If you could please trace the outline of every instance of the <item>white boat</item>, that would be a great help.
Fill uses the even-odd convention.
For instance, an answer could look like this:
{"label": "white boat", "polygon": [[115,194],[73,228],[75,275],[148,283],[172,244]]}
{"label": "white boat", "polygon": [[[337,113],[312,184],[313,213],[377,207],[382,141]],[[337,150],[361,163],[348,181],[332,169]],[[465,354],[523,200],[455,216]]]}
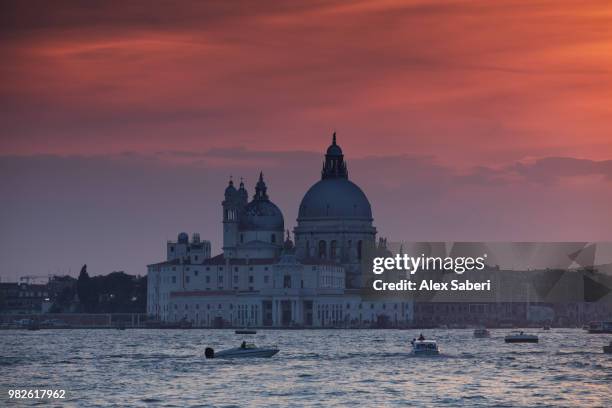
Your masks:
{"label": "white boat", "polygon": [[490,336],[490,332],[485,328],[478,328],[480,329],[475,329],[473,333],[474,338],[489,338]]}
{"label": "white boat", "polygon": [[439,349],[435,340],[414,340],[411,342],[412,346],[412,354],[420,356],[431,355],[439,355]]}
{"label": "white boat", "polygon": [[205,350],[205,357],[210,359],[211,358],[246,358],[251,357],[266,358],[271,357],[279,352],[278,348],[274,346],[270,347],[258,347],[251,343],[244,343],[239,347],[233,348],[216,352],[212,348],[208,347]]}
{"label": "white boat", "polygon": [[505,337],[504,339],[506,343],[538,343],[539,339],[537,335],[533,335],[527,334],[521,331],[522,332],[514,332],[506,336]]}

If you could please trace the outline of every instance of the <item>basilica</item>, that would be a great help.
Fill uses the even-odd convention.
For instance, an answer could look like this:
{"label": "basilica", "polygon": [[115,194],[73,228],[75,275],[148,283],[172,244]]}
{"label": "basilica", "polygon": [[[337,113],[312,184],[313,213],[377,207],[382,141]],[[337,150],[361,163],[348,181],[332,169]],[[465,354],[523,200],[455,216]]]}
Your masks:
{"label": "basilica", "polygon": [[179,233],[178,240],[167,242],[166,261],[148,265],[148,288],[147,313],[151,318],[164,322],[186,321],[197,327],[345,327],[404,326],[412,322],[412,303],[407,301],[365,301],[361,294],[361,260],[366,250],[376,247],[376,229],[373,225],[372,209],[367,197],[359,187],[349,179],[347,166],[335,133],[326,152],[320,180],[308,189],[301,201],[292,240],[281,210],[272,200],[261,172],[251,200],[243,182],[236,188],[231,178],[225,190],[222,205],[223,244],[221,253],[211,257],[211,244],[196,234]]}

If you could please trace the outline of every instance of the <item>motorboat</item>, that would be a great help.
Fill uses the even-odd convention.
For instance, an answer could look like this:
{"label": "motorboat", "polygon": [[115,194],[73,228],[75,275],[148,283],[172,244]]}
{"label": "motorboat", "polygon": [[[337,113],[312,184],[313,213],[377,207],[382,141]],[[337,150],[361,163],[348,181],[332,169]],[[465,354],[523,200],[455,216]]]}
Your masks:
{"label": "motorboat", "polygon": [[539,339],[537,335],[533,335],[525,333],[521,331],[519,332],[514,332],[508,335],[506,335],[504,339],[506,343],[538,343]]}
{"label": "motorboat", "polygon": [[237,329],[236,331],[235,329],[235,334],[257,334],[257,331],[252,329]]}
{"label": "motorboat", "polygon": [[268,347],[257,347],[255,344],[243,342],[241,346],[217,352],[215,352],[213,348],[207,347],[205,350],[205,357],[209,359],[216,358],[245,358],[249,357],[268,358],[273,356],[279,352],[279,350],[276,346]]}
{"label": "motorboat", "polygon": [[491,335],[489,331],[485,328],[477,328],[479,329],[475,329],[473,333],[474,338],[489,338]]}
{"label": "motorboat", "polygon": [[611,340],[608,346],[603,346],[603,352],[607,354],[612,354],[612,342]]}
{"label": "motorboat", "polygon": [[439,355],[439,349],[435,340],[428,340],[422,339],[424,340],[415,340],[411,341],[412,349],[412,354],[416,356]]}

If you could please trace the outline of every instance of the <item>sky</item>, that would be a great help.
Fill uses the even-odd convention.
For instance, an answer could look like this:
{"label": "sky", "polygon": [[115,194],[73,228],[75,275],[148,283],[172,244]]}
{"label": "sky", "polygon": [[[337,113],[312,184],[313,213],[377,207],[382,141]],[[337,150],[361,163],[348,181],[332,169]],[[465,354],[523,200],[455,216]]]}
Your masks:
{"label": "sky", "polygon": [[378,234],[392,240],[596,241],[612,239],[612,6],[607,1],[385,1],[137,2],[1,1],[0,11],[0,278],[11,281],[22,275],[75,274],[86,262],[92,275],[117,270],[144,275],[146,264],[164,259],[165,242],[181,231],[198,232],[219,252],[222,193],[230,175],[244,177],[251,193],[259,171],[263,170],[272,200],[283,210],[286,226],[293,229],[301,196],[320,176],[321,158],[334,130],[348,160],[350,178],[362,187],[371,201]]}

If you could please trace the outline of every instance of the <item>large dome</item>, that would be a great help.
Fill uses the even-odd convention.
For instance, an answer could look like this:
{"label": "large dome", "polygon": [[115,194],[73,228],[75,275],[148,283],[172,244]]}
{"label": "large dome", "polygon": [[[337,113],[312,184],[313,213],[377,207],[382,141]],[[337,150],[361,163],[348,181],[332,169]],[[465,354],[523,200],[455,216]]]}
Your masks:
{"label": "large dome", "polygon": [[320,180],[309,189],[303,198],[299,208],[298,221],[308,219],[328,218],[335,219],[357,219],[372,220],[372,213],[370,204],[366,196],[358,186],[346,178],[330,178]]}
{"label": "large dome", "polygon": [[240,229],[253,231],[254,230],[277,230],[284,231],[284,219],[281,211],[275,204],[268,200],[254,200],[247,205],[240,219]]}

